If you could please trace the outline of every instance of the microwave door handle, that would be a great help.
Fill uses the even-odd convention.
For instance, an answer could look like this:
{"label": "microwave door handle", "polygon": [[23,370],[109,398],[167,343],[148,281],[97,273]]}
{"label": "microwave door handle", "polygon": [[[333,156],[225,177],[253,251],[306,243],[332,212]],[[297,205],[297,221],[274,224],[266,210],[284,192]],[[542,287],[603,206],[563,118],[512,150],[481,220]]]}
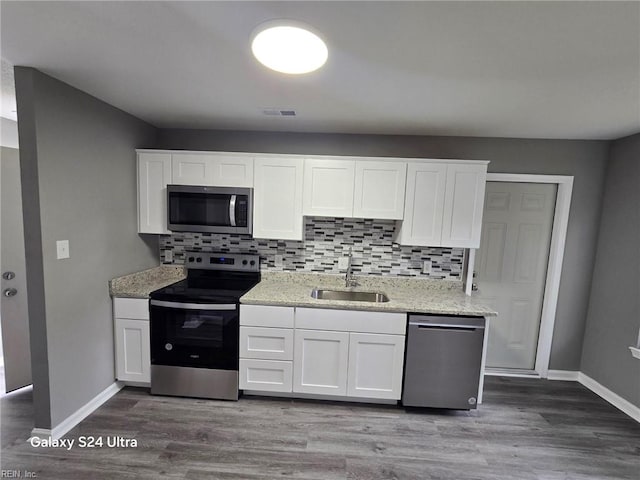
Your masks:
{"label": "microwave door handle", "polygon": [[231,196],[229,204],[229,212],[230,224],[232,227],[236,227],[236,198],[237,197],[235,194]]}

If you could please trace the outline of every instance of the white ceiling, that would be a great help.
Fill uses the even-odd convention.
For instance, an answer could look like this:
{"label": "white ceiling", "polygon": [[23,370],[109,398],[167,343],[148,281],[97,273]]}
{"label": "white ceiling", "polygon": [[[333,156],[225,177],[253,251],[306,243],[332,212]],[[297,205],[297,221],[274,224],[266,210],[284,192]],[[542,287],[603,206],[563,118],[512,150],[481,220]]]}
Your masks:
{"label": "white ceiling", "polygon": [[[180,2],[1,2],[1,57],[11,64],[35,67],[159,127],[396,134],[492,136],[537,138],[612,139],[640,131],[640,2]],[[266,70],[251,57],[248,38],[257,24],[276,18],[290,18],[310,24],[326,38],[330,58],[323,70],[303,76],[287,76]],[[273,107],[297,110],[296,118],[264,116],[261,110]]]}

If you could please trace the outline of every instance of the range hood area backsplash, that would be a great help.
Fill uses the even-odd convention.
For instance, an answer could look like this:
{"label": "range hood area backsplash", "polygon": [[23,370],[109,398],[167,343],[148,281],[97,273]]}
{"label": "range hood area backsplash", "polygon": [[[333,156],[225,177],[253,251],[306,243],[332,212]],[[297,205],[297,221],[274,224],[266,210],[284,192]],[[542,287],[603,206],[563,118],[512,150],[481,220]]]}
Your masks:
{"label": "range hood area backsplash", "polygon": [[[184,251],[259,253],[262,271],[290,271],[344,274],[344,269],[338,268],[338,258],[346,255],[351,247],[353,271],[357,274],[404,276],[419,276],[436,279],[461,280],[464,254],[464,248],[419,247],[403,246],[393,243],[395,221],[389,220],[312,217],[305,217],[305,241],[273,240],[255,239],[247,235],[227,234],[186,233],[178,232],[160,237],[160,247],[161,261],[165,264],[184,264]],[[422,274],[424,260],[431,262],[431,272]]]}

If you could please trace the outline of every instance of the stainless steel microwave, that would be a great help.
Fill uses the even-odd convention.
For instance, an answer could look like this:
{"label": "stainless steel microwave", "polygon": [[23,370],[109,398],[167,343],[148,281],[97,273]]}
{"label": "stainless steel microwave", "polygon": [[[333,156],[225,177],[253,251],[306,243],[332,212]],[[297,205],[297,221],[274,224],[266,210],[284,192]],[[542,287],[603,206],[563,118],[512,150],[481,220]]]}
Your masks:
{"label": "stainless steel microwave", "polygon": [[223,233],[252,234],[253,189],[249,188],[182,185],[167,185],[167,219],[168,229],[172,231],[191,232]]}

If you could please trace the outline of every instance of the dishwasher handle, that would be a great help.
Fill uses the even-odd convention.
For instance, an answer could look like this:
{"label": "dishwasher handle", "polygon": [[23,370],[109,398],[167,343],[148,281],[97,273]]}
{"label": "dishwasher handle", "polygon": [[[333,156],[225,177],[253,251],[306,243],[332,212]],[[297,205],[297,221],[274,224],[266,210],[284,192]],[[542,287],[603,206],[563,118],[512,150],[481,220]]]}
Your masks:
{"label": "dishwasher handle", "polygon": [[473,331],[486,328],[482,325],[470,325],[466,324],[446,323],[441,323],[423,322],[410,320],[409,325],[410,326],[418,327],[420,329],[428,329],[432,328],[443,329],[453,329],[458,330]]}

